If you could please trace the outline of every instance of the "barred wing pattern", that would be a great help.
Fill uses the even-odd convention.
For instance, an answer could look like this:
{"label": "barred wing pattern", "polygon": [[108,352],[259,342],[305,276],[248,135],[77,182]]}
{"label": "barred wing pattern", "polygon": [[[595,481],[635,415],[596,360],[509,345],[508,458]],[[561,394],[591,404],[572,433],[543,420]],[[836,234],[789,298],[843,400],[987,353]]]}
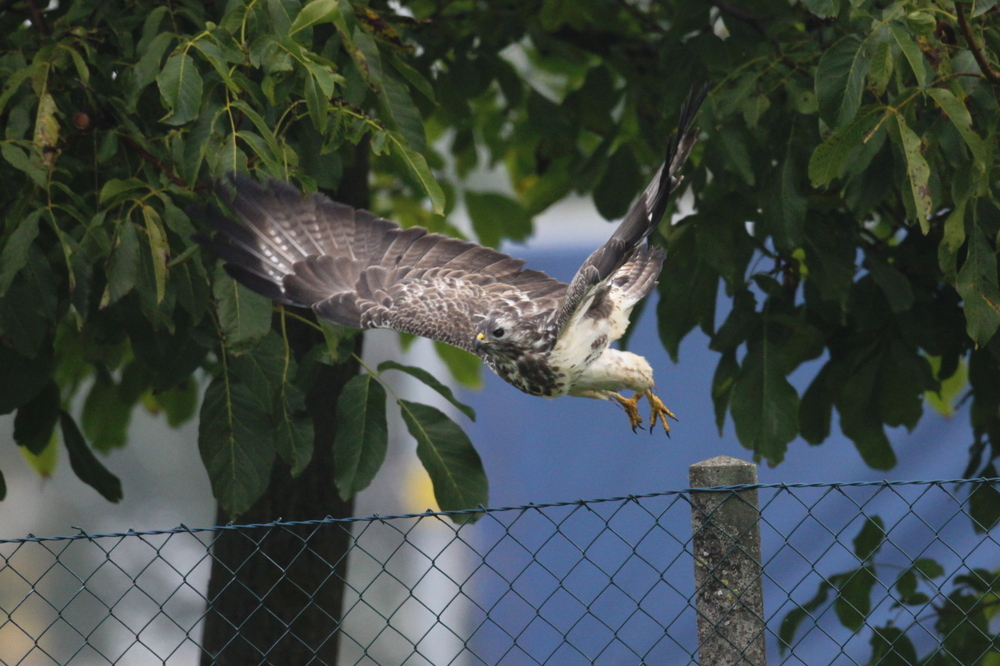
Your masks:
{"label": "barred wing pattern", "polygon": [[565,295],[566,285],[540,272],[522,268],[526,262],[476,244],[431,233],[420,227],[404,229],[384,218],[334,202],[319,192],[304,199],[291,185],[273,179],[265,186],[246,176],[233,176],[217,185],[217,194],[239,218],[238,222],[211,208],[198,213],[217,233],[213,237],[199,236],[198,241],[226,260],[226,271],[252,289],[279,302],[313,309],[317,315],[352,328],[388,328],[427,337],[473,352],[476,325],[484,313],[509,308],[523,317],[558,311]]}
{"label": "barred wing pattern", "polygon": [[[677,131],[669,143],[665,160],[646,189],[638,198],[609,240],[589,256],[569,284],[565,300],[554,316],[554,326],[561,333],[570,322],[582,312],[607,306],[601,302],[615,283],[625,291],[628,307],[642,299],[655,285],[655,277],[662,265],[663,253],[658,248],[646,249],[643,243],[659,223],[666,210],[670,195],[681,182],[679,172],[687,159],[696,140],[693,120],[710,87],[707,83],[696,93],[692,90],[681,110]],[[635,272],[635,267],[640,267],[639,280],[628,280]]]}

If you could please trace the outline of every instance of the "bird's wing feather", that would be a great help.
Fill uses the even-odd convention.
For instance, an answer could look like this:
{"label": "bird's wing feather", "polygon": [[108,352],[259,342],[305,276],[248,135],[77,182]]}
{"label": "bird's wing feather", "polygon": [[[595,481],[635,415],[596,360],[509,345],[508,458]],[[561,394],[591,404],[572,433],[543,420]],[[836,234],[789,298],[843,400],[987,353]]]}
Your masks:
{"label": "bird's wing feather", "polygon": [[387,328],[412,333],[471,350],[480,318],[497,307],[511,307],[527,315],[558,309],[567,285],[537,271],[524,269],[524,261],[469,242],[434,234],[416,226],[406,229],[373,214],[331,201],[321,193],[304,198],[290,185],[272,180],[266,187],[247,177],[233,176],[228,184],[220,184],[216,191],[238,217],[237,222],[215,209],[196,212],[217,232],[213,237],[199,236],[198,240],[226,260],[226,271],[249,287],[282,303],[313,308],[318,315],[342,325],[357,328]]}
{"label": "bird's wing feather", "polygon": [[[638,257],[637,252],[640,246],[659,223],[666,209],[670,194],[681,183],[678,173],[686,160],[695,142],[695,132],[692,121],[707,92],[707,85],[696,94],[692,92],[681,111],[678,128],[668,147],[665,161],[643,193],[638,198],[610,239],[589,256],[569,284],[563,304],[553,316],[553,324],[560,333],[578,313],[586,311],[607,292],[608,283],[628,264]],[[662,263],[662,254],[646,256]],[[653,283],[647,279],[644,284],[648,286],[642,294],[648,293]],[[622,275],[631,275],[630,269]]]}

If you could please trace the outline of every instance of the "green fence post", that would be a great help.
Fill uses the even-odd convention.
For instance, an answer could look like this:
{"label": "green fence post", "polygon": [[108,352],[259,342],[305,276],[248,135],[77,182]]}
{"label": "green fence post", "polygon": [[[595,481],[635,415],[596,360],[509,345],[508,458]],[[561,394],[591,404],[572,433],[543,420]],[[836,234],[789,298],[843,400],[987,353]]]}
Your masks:
{"label": "green fence post", "polygon": [[[762,587],[761,548],[757,490],[736,491],[721,490],[693,491],[691,496],[694,567],[700,666],[765,666],[765,628]],[[729,456],[718,456],[689,467],[690,488],[707,488],[757,483],[756,465]]]}

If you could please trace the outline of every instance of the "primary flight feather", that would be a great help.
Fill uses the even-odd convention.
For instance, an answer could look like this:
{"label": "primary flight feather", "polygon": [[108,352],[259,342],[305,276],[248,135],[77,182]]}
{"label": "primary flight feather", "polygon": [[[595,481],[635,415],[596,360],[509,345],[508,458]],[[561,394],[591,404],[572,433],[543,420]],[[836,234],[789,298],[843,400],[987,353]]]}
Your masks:
{"label": "primary flight feather", "polygon": [[[319,193],[304,198],[289,184],[272,179],[265,187],[246,176],[234,176],[216,190],[235,215],[235,220],[215,209],[201,213],[215,234],[198,240],[224,259],[230,275],[252,289],[281,303],[312,309],[318,316],[351,328],[389,328],[441,341],[477,354],[497,375],[526,393],[550,398],[566,395],[615,400],[626,409],[633,430],[643,423],[636,404],[645,395],[651,404],[650,429],[659,421],[669,433],[666,417],[674,417],[653,392],[653,370],[643,357],[608,346],[625,333],[632,308],[654,288],[665,254],[645,241],[665,213],[669,196],[680,182],[679,172],[696,140],[692,120],[705,94],[704,89],[686,102],[664,163],[609,240],[589,256],[568,285],[524,266],[525,262],[473,243],[435,234],[418,227],[404,229],[387,220],[336,202]],[[620,390],[634,390],[633,398],[622,397]]]}

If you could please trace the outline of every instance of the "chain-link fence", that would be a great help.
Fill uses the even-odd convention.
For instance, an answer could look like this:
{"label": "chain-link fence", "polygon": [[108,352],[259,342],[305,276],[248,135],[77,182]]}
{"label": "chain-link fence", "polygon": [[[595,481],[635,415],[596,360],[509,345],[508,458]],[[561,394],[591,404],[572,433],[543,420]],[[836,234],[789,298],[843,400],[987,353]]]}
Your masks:
{"label": "chain-link fence", "polygon": [[[699,664],[698,616],[712,600],[696,593],[693,568],[711,566],[692,538],[692,502],[701,491],[683,490],[646,495],[483,510],[475,523],[460,524],[442,513],[155,531],[0,540],[0,660],[4,664],[196,664],[203,658],[200,642],[211,603],[207,591],[213,544],[223,531],[234,530],[257,545],[280,533],[294,533],[306,554],[312,540],[327,530],[350,531],[351,546],[339,638],[339,664],[506,664]],[[1000,549],[986,522],[1000,479],[836,484],[764,484],[720,488],[713,497],[745,498],[751,489],[759,495],[764,619],[754,631],[763,637],[770,664],[999,664]],[[745,591],[724,580],[716,603],[738,604]],[[325,580],[301,589],[307,606]],[[274,663],[264,650],[258,663]],[[306,657],[299,663],[328,663]],[[723,613],[722,624],[738,619]],[[762,654],[743,663],[762,663]],[[330,562],[329,576],[340,570]]]}

